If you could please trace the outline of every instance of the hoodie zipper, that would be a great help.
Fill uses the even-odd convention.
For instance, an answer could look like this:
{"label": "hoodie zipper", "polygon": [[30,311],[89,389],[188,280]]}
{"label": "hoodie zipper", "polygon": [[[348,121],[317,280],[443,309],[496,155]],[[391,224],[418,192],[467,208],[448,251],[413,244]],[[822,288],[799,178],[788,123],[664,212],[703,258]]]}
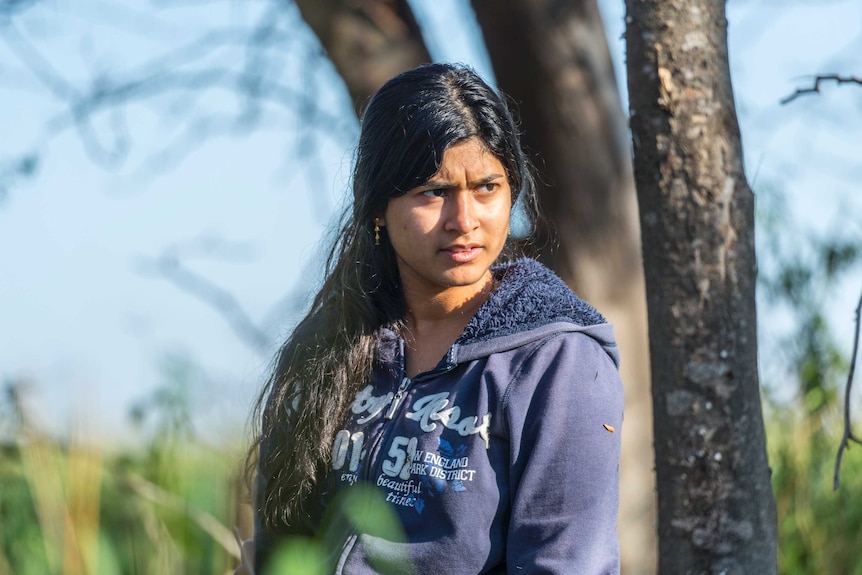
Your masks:
{"label": "hoodie zipper", "polygon": [[405,393],[411,382],[410,378],[403,377],[401,382],[395,394],[385,415],[385,420],[388,421],[393,418]]}

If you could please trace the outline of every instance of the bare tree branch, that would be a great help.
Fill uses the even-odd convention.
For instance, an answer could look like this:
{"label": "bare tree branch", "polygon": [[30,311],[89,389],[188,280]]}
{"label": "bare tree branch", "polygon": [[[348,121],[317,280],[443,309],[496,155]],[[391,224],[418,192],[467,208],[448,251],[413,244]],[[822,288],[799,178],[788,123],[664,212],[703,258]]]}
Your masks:
{"label": "bare tree branch", "polygon": [[[180,131],[179,138],[168,138],[168,144],[154,154],[148,168],[175,165],[197,146],[211,137],[225,134],[234,136],[279,123],[265,118],[266,113],[284,113],[305,130],[314,127],[333,138],[352,139],[356,131],[355,119],[326,111],[327,105],[306,85],[292,86],[285,82],[293,59],[316,75],[329,70],[318,61],[327,59],[309,34],[296,31],[300,16],[292,2],[268,1],[259,4],[262,8],[252,24],[215,27],[123,73],[94,73],[88,85],[68,79],[15,26],[10,17],[1,22],[0,39],[6,43],[21,65],[63,104],[63,109],[45,122],[42,132],[30,150],[19,156],[28,165],[36,165],[50,142],[70,129],[75,130],[90,158],[102,167],[115,168],[127,158],[133,136],[127,132],[126,114],[132,106],[158,103],[159,113],[172,119],[169,126]],[[227,113],[199,104],[203,99],[216,94],[215,106],[224,107],[219,94],[234,95]],[[18,177],[6,176],[0,182],[0,196],[13,186]],[[316,44],[304,57],[297,57],[297,45]],[[19,176],[27,176],[27,170],[13,170]],[[0,0],[0,18],[5,9]],[[295,134],[297,130],[286,129],[286,133]],[[165,106],[165,98],[175,99]]]}
{"label": "bare tree branch", "polygon": [[827,81],[833,81],[840,85],[842,84],[851,83],[862,85],[862,78],[854,76],[843,76],[835,74],[816,75],[813,87],[807,88],[799,88],[792,94],[786,97],[779,102],[782,104],[786,104],[805,94],[820,93],[820,84]]}
{"label": "bare tree branch", "polygon": [[0,161],[0,205],[5,200],[10,188],[12,188],[17,180],[23,179],[31,176],[38,170],[39,164],[39,159],[38,154],[30,153],[21,156],[10,161]]}
{"label": "bare tree branch", "polygon": [[844,418],[844,433],[837,453],[834,473],[833,486],[833,490],[837,490],[839,486],[840,467],[844,450],[849,447],[851,441],[862,445],[862,441],[853,435],[851,427],[851,392],[860,337],[860,323],[862,323],[862,295],[861,295],[855,311],[856,315],[856,328],[853,347],[845,393]]}
{"label": "bare tree branch", "polygon": [[[243,81],[244,73],[225,69],[213,68],[203,70],[177,71],[105,85],[98,85],[48,122],[38,143],[24,158],[39,157],[41,149],[60,134],[73,127],[77,130],[91,159],[106,167],[116,166],[125,156],[128,149],[128,138],[123,135],[123,123],[114,118],[114,145],[106,148],[99,140],[92,123],[102,113],[117,112],[132,104],[171,93],[185,92],[196,98],[209,90],[236,92]],[[245,95],[255,98],[260,103],[283,110],[303,122],[311,115],[315,117],[322,134],[335,138],[352,138],[356,130],[356,123],[320,108],[309,94],[301,93],[272,79],[262,79],[254,93]],[[197,137],[228,133],[232,135],[247,133],[258,127],[259,115],[251,116],[241,113],[230,120],[209,118],[205,120],[190,118],[185,121],[191,127],[181,138],[181,143],[187,145]],[[171,146],[170,153],[177,153],[177,147]]]}
{"label": "bare tree branch", "polygon": [[[0,0],[0,18],[8,20],[12,16],[18,13],[23,12],[40,2],[40,0]],[[0,20],[0,24],[4,24],[2,20]]]}
{"label": "bare tree branch", "polygon": [[3,27],[3,32],[0,36],[9,48],[33,75],[56,97],[61,100],[70,100],[75,98],[79,95],[77,91],[56,69],[17,29],[14,24],[10,23]]}
{"label": "bare tree branch", "polygon": [[206,235],[185,243],[172,246],[157,258],[142,258],[140,268],[144,273],[161,276],[188,294],[202,301],[221,315],[241,341],[256,352],[268,358],[275,341],[275,335],[283,324],[285,316],[296,316],[307,305],[310,286],[315,280],[316,263],[307,263],[301,273],[298,283],[274,303],[259,322],[254,322],[242,308],[237,299],[224,288],[188,269],[182,262],[189,259],[202,257],[215,258],[221,261],[235,263],[250,262],[253,258],[252,246],[247,243],[228,241],[216,235]]}
{"label": "bare tree branch", "polygon": [[269,355],[274,340],[253,322],[234,296],[222,287],[184,267],[176,253],[167,252],[158,258],[144,261],[143,270],[160,275],[173,283],[177,287],[214,308],[227,322],[239,339],[254,351],[263,356]]}

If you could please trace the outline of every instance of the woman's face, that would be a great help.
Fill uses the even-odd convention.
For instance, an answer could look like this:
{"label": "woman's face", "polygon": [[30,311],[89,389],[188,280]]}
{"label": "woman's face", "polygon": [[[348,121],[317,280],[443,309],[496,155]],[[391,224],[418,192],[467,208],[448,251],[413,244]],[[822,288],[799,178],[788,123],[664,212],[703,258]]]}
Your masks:
{"label": "woman's face", "polygon": [[466,299],[482,290],[489,278],[489,269],[501,252],[507,238],[511,205],[511,190],[506,172],[502,164],[477,137],[450,146],[445,152],[440,168],[427,182],[388,202],[380,225],[385,227],[396,256],[405,296],[433,297],[439,295],[458,295]]}

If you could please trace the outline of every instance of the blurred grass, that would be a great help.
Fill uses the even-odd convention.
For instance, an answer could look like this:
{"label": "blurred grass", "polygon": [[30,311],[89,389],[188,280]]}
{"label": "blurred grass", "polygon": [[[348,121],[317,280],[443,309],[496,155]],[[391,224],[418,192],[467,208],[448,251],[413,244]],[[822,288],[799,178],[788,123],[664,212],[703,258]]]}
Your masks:
{"label": "blurred grass", "polygon": [[856,444],[846,452],[842,463],[839,490],[832,491],[835,458],[843,429],[841,415],[834,404],[817,418],[807,417],[788,408],[767,418],[768,448],[773,475],[772,481],[779,521],[779,573],[786,575],[822,574],[862,575],[862,548],[859,543],[859,534],[862,530],[862,452]]}
{"label": "blurred grass", "polygon": [[248,536],[248,520],[240,518],[244,483],[241,478],[242,445],[217,451],[190,438],[182,442],[158,443],[117,453],[103,452],[102,446],[87,444],[74,438],[64,443],[48,438],[24,419],[20,422],[13,440],[0,444],[0,575],[13,575],[215,574],[232,573],[239,551],[229,527],[243,522]]}
{"label": "blurred grass", "polygon": [[236,563],[236,544],[228,526],[237,523],[238,492],[237,457],[214,453],[209,449],[194,445],[181,446],[171,458],[173,465],[171,481],[167,482],[151,477],[147,456],[136,453],[104,455],[95,450],[61,446],[41,440],[3,446],[0,469],[0,574],[31,575],[172,574],[214,574],[231,572]]}

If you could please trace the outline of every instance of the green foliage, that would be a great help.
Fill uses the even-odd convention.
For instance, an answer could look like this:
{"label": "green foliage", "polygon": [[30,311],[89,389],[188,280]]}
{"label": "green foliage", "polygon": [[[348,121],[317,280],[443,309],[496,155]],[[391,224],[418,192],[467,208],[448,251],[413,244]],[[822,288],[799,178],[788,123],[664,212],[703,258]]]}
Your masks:
{"label": "green foliage", "polygon": [[[826,238],[806,231],[791,220],[778,196],[767,191],[759,199],[759,223],[766,229],[758,246],[759,272],[759,315],[771,321],[760,321],[760,350],[762,378],[764,384],[769,458],[779,526],[779,572],[784,575],[838,573],[845,575],[862,575],[862,555],[859,550],[858,535],[862,530],[862,453],[853,448],[845,453],[842,465],[840,490],[832,491],[835,457],[843,434],[842,392],[850,366],[827,319],[842,280],[862,263],[859,239],[845,214]],[[856,413],[856,420],[862,425],[862,413]]]}
{"label": "green foliage", "polygon": [[773,472],[772,481],[779,521],[779,572],[784,575],[806,575],[816,573],[862,575],[862,556],[859,549],[858,535],[862,530],[862,452],[852,449],[846,454],[843,462],[840,489],[833,492],[832,483],[836,451],[841,438],[841,416],[833,404],[816,419],[786,410],[771,414],[767,428],[769,456]]}
{"label": "green foliage", "polygon": [[289,540],[279,548],[272,560],[272,564],[264,575],[298,574],[311,575],[326,575],[328,571],[327,566],[326,555],[320,543],[312,539],[298,537]]}
{"label": "green foliage", "polygon": [[179,357],[169,358],[165,363],[165,382],[139,410],[138,423],[152,422],[146,430],[149,442],[141,447],[117,453],[105,453],[102,445],[89,445],[75,439],[63,444],[43,434],[28,416],[19,382],[9,382],[0,410],[16,414],[0,441],[0,575],[108,575],[219,574],[232,572],[239,551],[228,526],[236,524],[242,483],[240,474],[244,445],[227,446],[217,451],[195,440],[191,432],[189,379],[194,370]]}
{"label": "green foliage", "polygon": [[[0,474],[0,574],[5,560],[8,567],[6,572],[21,575],[86,574],[90,575],[182,573],[192,575],[230,572],[236,562],[226,548],[234,550],[233,538],[226,526],[235,523],[238,487],[234,469],[240,460],[239,454],[217,454],[197,444],[182,445],[168,461],[175,467],[170,484],[158,484],[147,479],[149,454],[145,452],[117,455],[83,454],[81,446],[63,447],[52,443],[46,448],[23,443],[19,446],[3,446]],[[75,468],[82,457],[97,465],[98,486],[76,486]],[[26,463],[32,449],[43,450],[37,458],[48,463],[47,468],[36,469]],[[61,471],[54,481],[46,481],[40,474],[53,473],[54,469]]]}
{"label": "green foliage", "polygon": [[[770,319],[760,322],[760,355],[764,386],[775,402],[775,396],[794,391],[801,407],[812,416],[836,402],[849,366],[827,318],[842,280],[851,272],[859,269],[862,258],[861,242],[855,227],[846,225],[835,225],[826,237],[806,230],[792,220],[778,194],[768,189],[758,194],[758,221],[767,233],[759,235],[758,253],[759,269],[759,315]],[[782,318],[788,328],[776,328]]]}

